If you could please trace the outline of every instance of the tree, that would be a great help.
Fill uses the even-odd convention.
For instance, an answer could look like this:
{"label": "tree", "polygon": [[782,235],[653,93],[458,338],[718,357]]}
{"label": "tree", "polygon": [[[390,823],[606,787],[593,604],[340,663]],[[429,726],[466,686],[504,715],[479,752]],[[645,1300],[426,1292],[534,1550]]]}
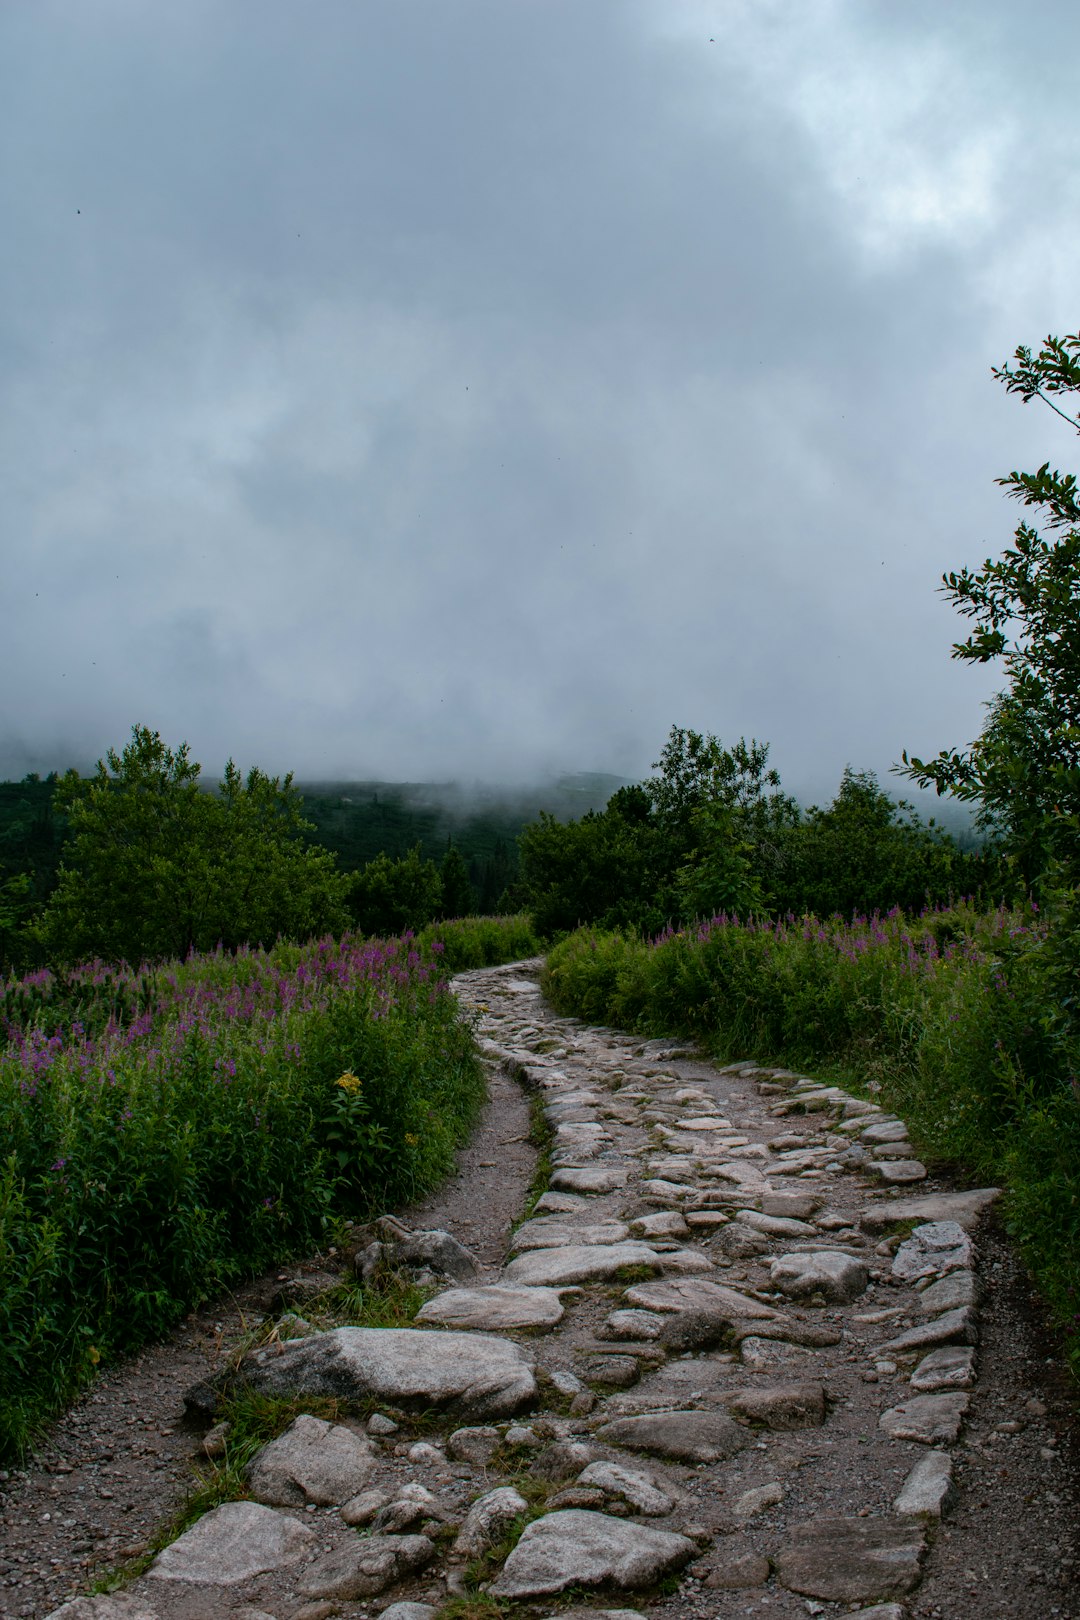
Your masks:
{"label": "tree", "polygon": [[476,899],[467,864],[458,848],[449,840],[440,868],[441,888],[440,913],[445,918],[460,918],[474,914]]}
{"label": "tree", "polygon": [[550,936],[593,921],[606,928],[661,929],[666,919],[655,898],[659,887],[657,829],[646,791],[638,786],[619,789],[602,812],[591,811],[579,819],[563,823],[546,811],[520,834],[520,892],[539,933]]}
{"label": "tree", "polygon": [[[997,560],[988,558],[979,569],[944,574],[942,588],[961,614],[975,622],[972,634],[952,647],[955,659],[979,663],[1000,662],[1009,683],[992,703],[981,735],[966,750],[948,749],[927,761],[904,754],[902,772],[922,785],[979,804],[982,824],[999,832],[1028,881],[1062,861],[1075,876],[1080,855],[1080,508],[1075,475],[1052,471],[1047,461],[1034,474],[1014,471],[998,480],[1012,498],[1041,511],[1045,536],[1025,520],[1015,530],[1015,543]],[[1024,346],[993,375],[1026,403],[1037,397],[1080,432],[1080,416],[1070,417],[1051,397],[1080,393],[1080,333],[1062,338],[1048,337],[1037,356]]]}
{"label": "tree", "polygon": [[68,963],[92,956],[135,963],[185,955],[189,951],[270,942],[280,934],[300,938],[344,926],[343,881],[332,856],[303,842],[310,825],[302,819],[291,776],[270,778],[255,768],[244,779],[230,759],[217,792],[203,790],[186,742],[173,752],[153,730],[137,725],[121,755],[111,749],[87,779],[69,770],[56,787],[56,808],[68,814],[69,828],[57,885],[39,924],[39,935],[51,959]]}
{"label": "tree", "polygon": [[769,744],[741,738],[728,748],[716,736],[674,726],[654,768],[661,773],[645,783],[661,836],[669,886],[661,901],[670,914],[685,920],[723,910],[760,911],[774,904],[784,885],[792,834],[801,816],[796,800],[782,791],[780,774],[768,765]]}
{"label": "tree", "polygon": [[383,852],[353,875],[349,892],[349,905],[358,927],[366,933],[390,938],[407,930],[417,931],[435,918],[442,906],[443,892],[439,870],[434,861],[422,859],[422,846],[418,843],[403,857],[395,860]]}
{"label": "tree", "polygon": [[909,911],[977,889],[985,878],[981,856],[963,852],[949,835],[932,823],[923,823],[909,804],[895,802],[880,786],[873,772],[856,772],[849,766],[844,769],[839,789],[829,808],[810,807],[793,840],[784,909],[825,915],[888,910],[895,905]]}

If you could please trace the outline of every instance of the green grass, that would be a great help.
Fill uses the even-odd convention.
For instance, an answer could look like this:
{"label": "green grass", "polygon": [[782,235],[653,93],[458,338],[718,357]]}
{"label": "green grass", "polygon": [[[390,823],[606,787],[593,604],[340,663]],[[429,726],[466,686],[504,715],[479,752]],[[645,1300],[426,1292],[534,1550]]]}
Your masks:
{"label": "green grass", "polygon": [[553,1170],[551,1155],[554,1133],[545,1114],[542,1098],[539,1093],[533,1093],[529,1098],[530,1123],[528,1139],[537,1150],[537,1159],[524,1202],[522,1216],[515,1224],[515,1228],[532,1217],[536,1205],[548,1188]]}

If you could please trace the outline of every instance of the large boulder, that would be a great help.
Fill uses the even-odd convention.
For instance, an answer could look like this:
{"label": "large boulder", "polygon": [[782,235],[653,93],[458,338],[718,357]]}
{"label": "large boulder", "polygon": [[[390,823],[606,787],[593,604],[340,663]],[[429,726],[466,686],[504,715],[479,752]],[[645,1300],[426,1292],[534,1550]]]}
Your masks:
{"label": "large boulder", "polygon": [[522,1349],[505,1339],[488,1334],[412,1329],[344,1327],[312,1337],[255,1351],[242,1363],[241,1374],[256,1392],[281,1396],[334,1396],[348,1400],[386,1402],[408,1407],[437,1408],[460,1416],[486,1418],[508,1417],[535,1400],[537,1390],[533,1370]]}

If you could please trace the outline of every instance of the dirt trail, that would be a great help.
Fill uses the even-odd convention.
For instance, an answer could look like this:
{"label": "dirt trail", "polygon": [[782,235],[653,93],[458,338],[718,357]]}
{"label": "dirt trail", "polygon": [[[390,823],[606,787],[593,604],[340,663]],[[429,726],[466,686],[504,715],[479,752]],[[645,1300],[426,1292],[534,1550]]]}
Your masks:
{"label": "dirt trail", "polygon": [[[614,1560],[624,1526],[676,1567],[591,1602],[671,1620],[873,1612],[874,1619],[1079,1616],[1077,1429],[1038,1310],[990,1205],[981,1215],[911,1160],[900,1122],[799,1077],[742,1064],[719,1069],[675,1048],[556,1018],[541,999],[531,963],[461,976],[456,987],[476,1019],[492,1075],[492,1099],[452,1182],[402,1219],[449,1230],[478,1256],[484,1283],[528,1289],[540,1304],[557,1288],[565,1314],[544,1332],[485,1325],[527,1354],[539,1385],[514,1433],[512,1466],[552,1485],[540,1523],[570,1578],[586,1566],[581,1534],[599,1538],[587,1557]],[[172,1339],[103,1377],[60,1423],[29,1470],[0,1479],[0,1620],[42,1619],[107,1565],[138,1549],[187,1492],[202,1436],[184,1423],[183,1391],[214,1371],[247,1322],[271,1306],[285,1274],[187,1322]],[[139,1612],[161,1617],[257,1613],[278,1620],[373,1616],[400,1597],[439,1607],[462,1580],[444,1539],[426,1570],[377,1592],[313,1603],[293,1562],[246,1584],[196,1588],[145,1576],[132,1588]],[[380,1484],[421,1480],[441,1497],[450,1523],[510,1474],[504,1422],[499,1451],[477,1462],[456,1454],[449,1421],[422,1458],[395,1436],[376,1441]],[[494,1580],[510,1614],[548,1615],[558,1588],[529,1566],[530,1530]],[[552,1187],[507,1249],[536,1162],[528,1134],[527,1090],[542,1098],[554,1134]],[[292,1514],[336,1548],[349,1539],[335,1510]],[[122,1614],[122,1607],[80,1605],[70,1620]],[[303,1272],[331,1272],[341,1257],[314,1255]],[[912,1219],[899,1229],[888,1219],[893,1203],[909,1205]],[[576,1460],[554,1484],[552,1455]],[[703,1435],[724,1455],[698,1462]],[[672,1413],[689,1417],[676,1437]]]}

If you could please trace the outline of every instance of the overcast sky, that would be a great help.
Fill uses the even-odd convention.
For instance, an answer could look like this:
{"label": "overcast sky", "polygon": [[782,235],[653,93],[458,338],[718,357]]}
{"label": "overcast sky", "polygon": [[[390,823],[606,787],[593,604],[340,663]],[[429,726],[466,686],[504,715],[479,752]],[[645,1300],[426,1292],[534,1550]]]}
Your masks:
{"label": "overcast sky", "polygon": [[91,761],[144,722],[219,773],[226,758],[305,776],[503,779],[571,769],[645,773],[673,724],[767,740],[787,787],[821,797],[848,763],[885,774],[904,748],[925,754],[976,735],[994,677],[949,660],[963,623],[936,590],[942,571],[1001,551],[1020,516],[992,481],[1015,466],[1077,466],[1076,437],[1043,407],[1011,400],[989,374],[1018,345],[1077,328],[1080,311],[1080,133],[1069,0],[455,0],[5,0],[0,10],[0,581],[0,775]]}

